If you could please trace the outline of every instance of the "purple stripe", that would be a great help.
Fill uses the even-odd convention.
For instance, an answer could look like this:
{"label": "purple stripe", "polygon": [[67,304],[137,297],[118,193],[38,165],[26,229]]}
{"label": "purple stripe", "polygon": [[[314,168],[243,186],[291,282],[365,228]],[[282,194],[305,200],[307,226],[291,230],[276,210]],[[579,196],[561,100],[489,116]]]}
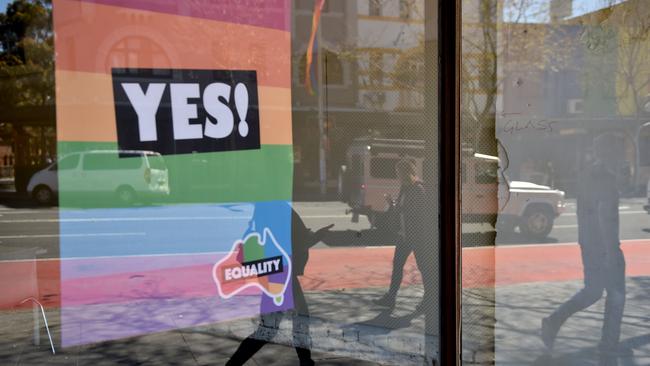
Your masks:
{"label": "purple stripe", "polygon": [[199,18],[256,26],[281,30],[290,31],[289,6],[291,0],[194,0],[190,1],[184,0],[77,0],[82,2],[99,4],[157,12]]}
{"label": "purple stripe", "polygon": [[227,300],[222,300],[215,296],[204,298],[178,299],[161,297],[135,301],[123,304],[97,304],[71,307],[61,307],[61,343],[62,347],[90,344],[105,341],[143,335],[175,329],[191,327],[243,318],[249,318],[260,314],[260,295],[253,296],[240,296]]}

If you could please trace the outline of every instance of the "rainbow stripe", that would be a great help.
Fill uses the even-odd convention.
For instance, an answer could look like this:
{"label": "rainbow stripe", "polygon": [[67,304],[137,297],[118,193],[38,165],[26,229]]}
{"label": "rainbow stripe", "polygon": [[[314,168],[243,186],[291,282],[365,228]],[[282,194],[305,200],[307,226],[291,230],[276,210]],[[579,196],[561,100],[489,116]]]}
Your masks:
{"label": "rainbow stripe", "polygon": [[[257,72],[259,103],[261,149],[255,150],[164,156],[171,178],[172,204],[121,208],[104,206],[92,197],[81,200],[70,193],[72,186],[60,181],[61,314],[63,346],[83,344],[252,315],[291,308],[293,301],[286,301],[283,307],[261,307],[260,291],[249,291],[228,301],[218,298],[216,288],[212,288],[210,268],[247,229],[256,202],[277,202],[280,208],[292,200],[293,157],[291,109],[290,0],[270,0],[255,6],[235,0],[156,1],[138,0],[53,0],[56,61],[56,96],[58,154],[99,149],[117,150],[117,138],[111,68],[141,68],[235,70],[253,70]],[[280,209],[269,219],[282,246],[291,254],[290,210]],[[170,282],[179,269],[187,266],[208,269],[195,272],[196,280]],[[191,314],[183,319],[178,314]]]}

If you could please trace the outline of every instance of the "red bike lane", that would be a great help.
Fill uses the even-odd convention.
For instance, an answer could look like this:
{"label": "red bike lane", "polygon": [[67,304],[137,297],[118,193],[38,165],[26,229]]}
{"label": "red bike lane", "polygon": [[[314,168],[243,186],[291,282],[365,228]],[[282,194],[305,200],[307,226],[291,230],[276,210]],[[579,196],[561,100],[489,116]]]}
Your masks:
{"label": "red bike lane", "polygon": [[[61,294],[63,288],[65,305],[77,305],[103,303],[119,303],[147,298],[154,288],[156,293],[171,297],[186,298],[215,296],[217,292],[211,273],[212,267],[219,253],[160,256],[119,257],[28,261],[6,261],[0,263],[1,290],[9,300],[30,294],[40,298],[48,308],[61,306]],[[464,248],[462,252],[462,284],[464,288],[503,286],[525,283],[579,280],[583,277],[579,246],[575,243],[559,243],[486,247]],[[302,287],[307,291],[325,291],[377,287],[384,287],[389,284],[392,268],[393,247],[346,247],[312,249],[305,273],[301,278]],[[626,276],[650,276],[650,240],[628,240],[621,242],[627,264]],[[62,265],[83,268],[105,267],[104,273],[93,275],[82,274],[61,279]],[[405,265],[403,285],[419,284],[422,280],[412,255]],[[0,307],[7,308],[14,306],[8,299]],[[33,285],[37,285],[36,294]]]}

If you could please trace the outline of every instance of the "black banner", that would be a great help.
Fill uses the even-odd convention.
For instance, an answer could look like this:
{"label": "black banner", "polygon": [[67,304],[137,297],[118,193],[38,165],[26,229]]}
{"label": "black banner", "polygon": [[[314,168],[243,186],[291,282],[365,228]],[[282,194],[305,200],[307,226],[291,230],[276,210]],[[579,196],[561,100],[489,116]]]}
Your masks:
{"label": "black banner", "polygon": [[200,152],[213,152],[260,149],[259,113],[256,71],[228,70],[147,69],[121,69],[113,68],[112,79],[115,105],[118,146],[120,150],[148,150],[158,152],[164,155]]}

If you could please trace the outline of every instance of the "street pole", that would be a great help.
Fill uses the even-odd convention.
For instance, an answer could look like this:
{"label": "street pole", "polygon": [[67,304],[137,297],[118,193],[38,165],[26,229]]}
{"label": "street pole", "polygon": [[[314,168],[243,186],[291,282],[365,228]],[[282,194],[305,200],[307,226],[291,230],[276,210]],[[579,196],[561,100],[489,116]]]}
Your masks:
{"label": "street pole", "polygon": [[319,172],[320,192],[323,197],[327,192],[326,156],[325,147],[324,104],[324,88],[325,86],[323,80],[323,61],[322,63],[323,51],[321,33],[322,26],[319,26],[317,30],[317,45],[318,49],[317,68],[317,79],[318,109],[319,144]]}

